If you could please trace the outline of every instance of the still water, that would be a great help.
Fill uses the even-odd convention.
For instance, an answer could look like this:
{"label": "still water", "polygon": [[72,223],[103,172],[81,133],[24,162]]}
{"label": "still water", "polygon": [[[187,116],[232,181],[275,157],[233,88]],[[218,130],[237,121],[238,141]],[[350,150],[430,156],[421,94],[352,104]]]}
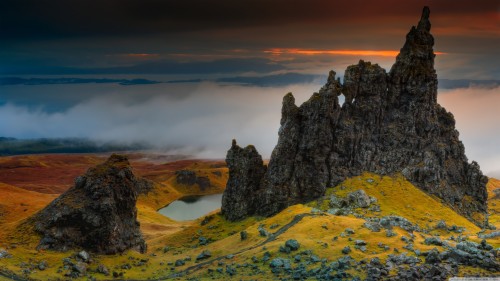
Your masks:
{"label": "still water", "polygon": [[213,194],[215,195],[195,196],[189,196],[178,199],[162,209],[158,210],[159,213],[170,218],[178,221],[193,220],[203,216],[204,215],[221,207],[222,194]]}

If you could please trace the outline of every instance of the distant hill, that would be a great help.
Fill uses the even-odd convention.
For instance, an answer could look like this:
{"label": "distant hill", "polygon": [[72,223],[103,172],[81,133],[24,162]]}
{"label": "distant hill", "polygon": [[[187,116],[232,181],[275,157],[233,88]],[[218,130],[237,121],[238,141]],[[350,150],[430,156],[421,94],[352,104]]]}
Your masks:
{"label": "distant hill", "polygon": [[47,139],[49,138],[31,139],[18,139],[6,137],[0,137],[0,156],[30,154],[53,153],[93,153],[117,151],[132,151],[144,149],[144,146],[139,144],[125,145],[113,143],[109,143],[99,144],[93,141],[87,139],[73,138]]}

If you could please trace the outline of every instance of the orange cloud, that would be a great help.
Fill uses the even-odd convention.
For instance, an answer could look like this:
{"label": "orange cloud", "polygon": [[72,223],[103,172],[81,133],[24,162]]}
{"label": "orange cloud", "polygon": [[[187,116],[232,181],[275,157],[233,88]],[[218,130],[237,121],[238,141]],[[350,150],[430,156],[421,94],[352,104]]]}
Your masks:
{"label": "orange cloud", "polygon": [[[309,49],[287,48],[274,48],[263,51],[274,56],[278,56],[286,54],[299,55],[336,55],[359,56],[373,56],[392,57],[396,57],[399,53],[399,51],[393,50],[317,50]],[[446,53],[440,52],[435,52],[436,55],[441,55]]]}

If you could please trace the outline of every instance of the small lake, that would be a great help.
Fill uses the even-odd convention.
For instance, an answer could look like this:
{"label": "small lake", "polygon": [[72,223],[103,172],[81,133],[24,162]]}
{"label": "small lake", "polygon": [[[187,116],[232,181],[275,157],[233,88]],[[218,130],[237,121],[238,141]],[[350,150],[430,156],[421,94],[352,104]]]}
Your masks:
{"label": "small lake", "polygon": [[203,216],[210,212],[220,208],[222,199],[222,194],[213,194],[215,195],[193,196],[189,196],[183,197],[173,202],[167,206],[157,211],[161,214],[170,218],[178,221],[193,220]]}

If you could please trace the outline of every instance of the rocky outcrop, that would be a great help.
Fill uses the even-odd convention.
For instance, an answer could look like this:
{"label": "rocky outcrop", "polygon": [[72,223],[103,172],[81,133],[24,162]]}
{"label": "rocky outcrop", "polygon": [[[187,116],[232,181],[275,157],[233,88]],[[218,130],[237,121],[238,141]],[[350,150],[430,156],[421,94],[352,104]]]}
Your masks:
{"label": "rocky outcrop", "polygon": [[226,189],[223,195],[221,211],[227,219],[235,221],[256,213],[256,200],[260,186],[260,181],[265,173],[267,168],[263,165],[262,157],[257,152],[254,146],[250,145],[244,148],[239,147],[234,139],[231,148],[228,152],[226,160],[229,170],[229,177]]}
{"label": "rocky outcrop", "polygon": [[203,191],[211,187],[211,183],[209,178],[206,176],[197,176],[195,172],[196,171],[186,170],[179,170],[181,171],[176,171],[176,183],[189,186],[193,186],[193,185],[197,184],[200,190]]}
{"label": "rocky outcrop", "polygon": [[176,178],[176,182],[177,184],[188,185],[192,185],[196,184],[197,178],[196,174],[194,171],[186,170],[175,171]]}
{"label": "rocky outcrop", "polygon": [[[228,161],[230,176],[225,194],[241,194],[245,196],[231,196],[232,200],[224,200],[222,209],[228,219],[238,219],[245,215],[255,214],[269,216],[292,204],[305,202],[323,195],[327,187],[335,186],[347,178],[358,175],[365,171],[381,174],[401,173],[416,186],[429,193],[437,196],[460,213],[479,224],[483,224],[483,216],[486,211],[486,186],[487,177],[483,176],[477,163],[469,164],[452,115],[437,103],[437,76],[434,67],[433,37],[430,33],[429,10],[426,6],[418,25],[407,34],[406,41],[389,73],[376,64],[361,61],[356,65],[349,66],[345,72],[343,85],[335,77],[336,73],[331,71],[325,86],[299,107],[295,105],[294,96],[290,93],[283,98],[282,116],[278,143],[272,153],[266,173],[262,173],[265,169],[260,162],[254,165],[260,172],[256,174],[246,163],[261,156],[252,147],[252,153],[240,154],[236,159],[234,145],[228,153]],[[234,216],[229,212],[238,205],[238,215]],[[342,107],[339,102],[339,95],[344,95],[345,101]],[[240,179],[251,179],[252,184],[244,183]]]}
{"label": "rocky outcrop", "polygon": [[38,248],[65,251],[74,247],[79,247],[96,253],[109,254],[119,253],[132,248],[145,253],[146,245],[141,233],[137,219],[136,201],[138,192],[148,188],[148,182],[135,177],[126,157],[114,154],[106,162],[89,169],[85,175],[78,177],[75,181],[75,185],[52,202],[45,208],[30,218],[29,222],[34,224],[34,228],[42,237]]}

